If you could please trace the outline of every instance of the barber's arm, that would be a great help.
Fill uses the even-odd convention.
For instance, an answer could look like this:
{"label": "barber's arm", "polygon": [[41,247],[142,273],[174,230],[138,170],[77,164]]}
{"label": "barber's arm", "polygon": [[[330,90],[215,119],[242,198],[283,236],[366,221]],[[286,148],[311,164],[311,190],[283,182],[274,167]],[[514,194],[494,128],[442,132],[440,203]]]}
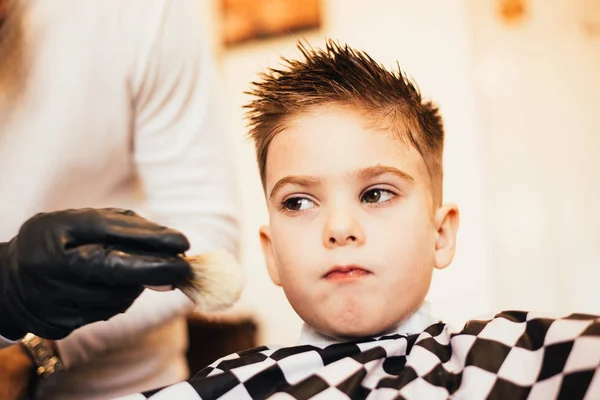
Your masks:
{"label": "barber's arm", "polygon": [[[219,88],[215,85],[210,52],[204,38],[196,0],[166,1],[166,7],[161,26],[150,29],[152,38],[156,38],[154,45],[141,44],[133,47],[137,49],[152,49],[136,55],[133,67],[132,92],[135,99],[135,117],[134,156],[147,205],[144,213],[148,218],[183,232],[191,243],[191,254],[225,248],[235,254],[238,246],[238,228],[235,203],[236,199],[231,149],[227,147],[225,136],[214,95]],[[193,308],[191,301],[180,292],[155,292],[147,290],[141,295],[127,312],[108,321],[84,327],[56,344],[66,366],[89,362],[97,355],[127,345],[149,331],[173,319],[188,314]],[[143,32],[142,26],[134,29]]]}

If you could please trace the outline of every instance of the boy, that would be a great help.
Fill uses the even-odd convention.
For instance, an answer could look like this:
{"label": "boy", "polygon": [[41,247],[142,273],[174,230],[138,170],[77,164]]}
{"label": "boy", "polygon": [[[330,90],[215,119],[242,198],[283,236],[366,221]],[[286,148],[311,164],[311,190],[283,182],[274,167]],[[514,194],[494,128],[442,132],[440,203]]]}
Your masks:
{"label": "boy", "polygon": [[[600,396],[600,317],[576,315],[554,320],[523,312],[504,312],[485,320],[471,321],[459,332],[453,334],[448,326],[429,317],[425,300],[434,268],[446,268],[454,256],[459,211],[455,205],[442,203],[442,168],[443,126],[436,107],[422,99],[416,88],[400,73],[388,72],[365,54],[328,41],[325,50],[313,50],[300,45],[304,60],[287,62],[287,68],[262,75],[262,81],[255,84],[249,117],[270,218],[269,226],[260,228],[260,238],[272,282],[281,286],[294,309],[305,322],[298,346],[283,348],[259,348],[227,356],[201,371],[191,381],[160,390],[151,399],[208,399],[354,399],[533,398]],[[141,399],[152,394],[132,396]]]}

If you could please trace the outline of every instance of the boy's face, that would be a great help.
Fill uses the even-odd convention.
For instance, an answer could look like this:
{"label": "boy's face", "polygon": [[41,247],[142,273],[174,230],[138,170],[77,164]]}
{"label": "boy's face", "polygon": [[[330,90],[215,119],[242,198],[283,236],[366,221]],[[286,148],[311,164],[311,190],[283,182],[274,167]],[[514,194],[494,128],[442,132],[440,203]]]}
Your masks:
{"label": "boy's face", "polygon": [[337,337],[369,336],[384,332],[418,308],[428,292],[433,269],[446,267],[453,257],[458,216],[456,206],[433,207],[430,180],[424,161],[418,152],[390,133],[367,128],[367,120],[351,108],[333,105],[320,107],[291,119],[270,144],[266,166],[266,191],[271,226],[261,228],[261,241],[271,277],[284,291],[293,308],[305,322],[325,334]]}

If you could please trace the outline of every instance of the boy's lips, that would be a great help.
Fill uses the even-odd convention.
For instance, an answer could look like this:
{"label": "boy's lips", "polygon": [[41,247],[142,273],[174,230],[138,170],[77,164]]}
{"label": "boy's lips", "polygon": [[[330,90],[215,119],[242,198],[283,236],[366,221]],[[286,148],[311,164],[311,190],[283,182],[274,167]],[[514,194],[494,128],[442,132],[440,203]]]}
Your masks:
{"label": "boy's lips", "polygon": [[360,266],[354,265],[348,265],[344,266],[335,266],[329,270],[324,274],[323,278],[327,280],[338,280],[357,279],[372,274],[372,272]]}

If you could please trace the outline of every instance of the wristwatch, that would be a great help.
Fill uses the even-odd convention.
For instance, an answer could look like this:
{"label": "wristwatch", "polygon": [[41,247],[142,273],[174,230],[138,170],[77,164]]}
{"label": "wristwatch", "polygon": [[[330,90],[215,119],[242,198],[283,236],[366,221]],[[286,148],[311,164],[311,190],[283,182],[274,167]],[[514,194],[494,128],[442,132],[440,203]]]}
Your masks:
{"label": "wristwatch", "polygon": [[36,367],[36,375],[41,378],[46,378],[54,373],[65,369],[64,365],[50,344],[48,340],[41,338],[30,333],[28,333],[21,341],[22,346],[23,346],[32,359]]}

